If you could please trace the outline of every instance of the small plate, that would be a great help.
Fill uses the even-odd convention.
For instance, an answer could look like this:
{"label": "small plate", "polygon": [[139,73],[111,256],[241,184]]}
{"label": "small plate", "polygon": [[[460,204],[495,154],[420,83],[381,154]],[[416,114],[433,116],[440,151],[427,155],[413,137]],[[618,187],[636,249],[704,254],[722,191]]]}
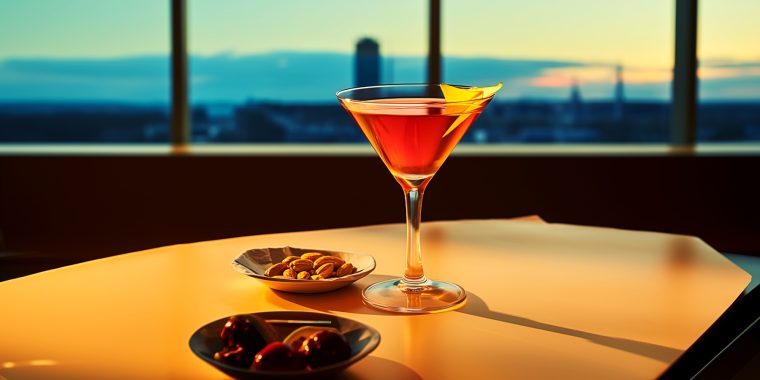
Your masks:
{"label": "small plate", "polygon": [[[232,264],[233,268],[239,272],[257,279],[273,289],[287,292],[300,293],[318,293],[330,291],[344,287],[364,277],[373,271],[376,265],[374,258],[370,255],[315,249],[309,249],[289,247],[281,248],[260,248],[248,250],[235,259]],[[337,278],[333,277],[321,280],[283,279],[269,277],[264,275],[266,269],[290,255],[299,256],[308,252],[317,252],[327,255],[339,257],[353,265],[357,270],[353,274]]]}
{"label": "small plate", "polygon": [[314,369],[310,371],[256,371],[228,365],[213,359],[213,355],[223,347],[220,332],[229,317],[222,318],[207,324],[198,329],[191,337],[189,343],[191,351],[203,360],[229,376],[238,379],[315,379],[332,378],[339,372],[365,357],[379,345],[380,335],[374,328],[353,320],[329,314],[310,312],[283,311],[251,313],[267,320],[278,320],[283,323],[272,323],[278,334],[278,340],[284,339],[289,333],[298,328],[309,324],[294,323],[294,321],[329,321],[331,324],[320,324],[338,329],[346,338],[351,348],[351,356],[348,360],[331,365]]}

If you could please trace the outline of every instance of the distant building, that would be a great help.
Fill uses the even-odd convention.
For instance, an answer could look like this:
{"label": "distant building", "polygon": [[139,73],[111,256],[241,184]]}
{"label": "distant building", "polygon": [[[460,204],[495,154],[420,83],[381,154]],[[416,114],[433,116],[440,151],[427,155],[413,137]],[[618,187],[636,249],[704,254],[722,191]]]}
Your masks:
{"label": "distant building", "polygon": [[379,51],[379,45],[374,39],[368,38],[363,38],[356,44],[355,65],[355,86],[368,86],[380,84],[380,66],[381,59]]}
{"label": "distant building", "polygon": [[570,109],[572,116],[572,125],[580,124],[581,115],[583,106],[579,84],[577,79],[575,77],[572,82],[571,94],[570,105]]}
{"label": "distant building", "polygon": [[267,142],[281,142],[285,141],[285,131],[282,125],[272,118],[272,115],[263,108],[257,104],[249,103],[236,108],[235,113],[235,121],[236,129],[228,136],[221,136],[218,140],[223,141]]}
{"label": "distant building", "polygon": [[624,86],[623,81],[622,70],[623,70],[621,65],[616,65],[616,79],[614,99],[613,118],[617,123],[623,120],[624,94]]}
{"label": "distant building", "polygon": [[558,124],[564,126],[579,126],[582,122],[583,103],[579,85],[577,78],[573,78],[571,84],[569,101],[565,104],[558,107],[561,110]]}

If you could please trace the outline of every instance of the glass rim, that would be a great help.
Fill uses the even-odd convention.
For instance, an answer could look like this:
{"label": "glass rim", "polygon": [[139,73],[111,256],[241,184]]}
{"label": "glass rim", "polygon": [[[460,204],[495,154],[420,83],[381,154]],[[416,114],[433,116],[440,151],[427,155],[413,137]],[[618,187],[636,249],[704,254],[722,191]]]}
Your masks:
{"label": "glass rim", "polygon": [[[352,99],[341,95],[351,91],[388,88],[415,87],[440,87],[440,84],[434,83],[402,83],[400,84],[382,84],[378,85],[353,87],[347,88],[337,91],[335,95],[339,100],[354,103],[364,103],[381,106],[406,107],[430,107],[430,103],[403,103],[403,104],[387,102],[383,102],[384,99],[396,99],[394,98],[381,98],[365,100]],[[489,96],[475,99],[456,101],[445,101],[446,98],[438,98],[444,101],[440,104],[470,104],[479,101],[491,99],[495,96],[495,93]],[[447,84],[459,88],[468,89],[475,88],[475,86],[452,84]]]}

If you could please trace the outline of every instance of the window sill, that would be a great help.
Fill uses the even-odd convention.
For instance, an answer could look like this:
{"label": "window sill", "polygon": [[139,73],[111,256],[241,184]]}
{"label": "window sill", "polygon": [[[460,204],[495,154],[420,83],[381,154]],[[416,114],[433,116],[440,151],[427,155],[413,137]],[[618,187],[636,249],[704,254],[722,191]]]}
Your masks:
{"label": "window sill", "polygon": [[[369,144],[198,144],[177,148],[163,144],[0,144],[0,155],[7,156],[69,155],[76,156],[156,156],[173,155],[226,156],[232,155],[259,156],[369,156],[375,155]],[[458,146],[453,154],[457,156],[626,156],[731,155],[760,155],[760,142],[756,143],[712,143],[700,144],[693,148],[678,148],[665,144],[465,144]]]}

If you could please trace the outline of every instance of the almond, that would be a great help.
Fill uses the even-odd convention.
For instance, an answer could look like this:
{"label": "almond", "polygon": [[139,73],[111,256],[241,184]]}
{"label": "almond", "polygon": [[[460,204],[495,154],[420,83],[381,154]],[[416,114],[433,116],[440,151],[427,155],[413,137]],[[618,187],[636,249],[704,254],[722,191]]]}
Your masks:
{"label": "almond", "polygon": [[334,256],[322,256],[314,261],[314,267],[318,268],[327,263],[332,263],[335,267],[339,267],[346,262],[342,259],[338,257]]}
{"label": "almond", "polygon": [[354,268],[352,264],[347,262],[340,266],[336,271],[335,276],[340,277],[345,276],[353,273]]}
{"label": "almond", "polygon": [[295,279],[296,277],[297,272],[290,268],[289,268],[284,271],[283,271],[282,275],[287,278]]}
{"label": "almond", "polygon": [[314,261],[319,258],[323,256],[323,254],[316,252],[309,252],[301,255],[300,258],[303,259]]}
{"label": "almond", "polygon": [[328,278],[332,275],[334,267],[334,263],[325,263],[317,268],[316,271],[316,275],[320,276],[324,278]]}
{"label": "almond", "polygon": [[291,256],[293,255],[285,257],[282,261],[282,263],[288,264],[292,261],[300,259],[302,257],[296,256]]}
{"label": "almond", "polygon": [[280,275],[286,270],[284,269],[288,269],[288,265],[283,263],[276,263],[271,266],[265,271],[265,275],[269,277],[272,277]]}
{"label": "almond", "polygon": [[296,259],[298,260],[291,261],[289,264],[290,268],[296,271],[297,272],[308,271],[314,268],[314,264],[311,260],[303,259]]}
{"label": "almond", "polygon": [[297,279],[309,279],[311,275],[311,273],[307,271],[302,271],[297,274]]}

